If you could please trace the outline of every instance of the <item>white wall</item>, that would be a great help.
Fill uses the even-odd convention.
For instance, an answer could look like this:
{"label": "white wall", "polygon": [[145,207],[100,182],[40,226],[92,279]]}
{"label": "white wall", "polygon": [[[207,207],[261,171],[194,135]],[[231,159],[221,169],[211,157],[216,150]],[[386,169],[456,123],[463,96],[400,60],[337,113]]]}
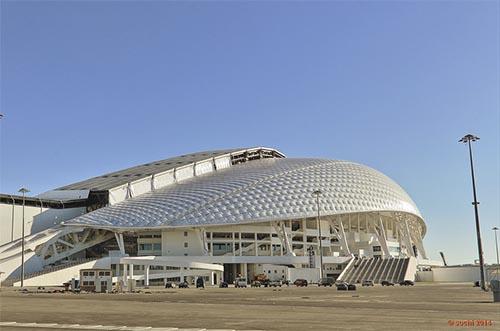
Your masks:
{"label": "white wall", "polygon": [[320,275],[319,268],[288,268],[288,280],[292,281],[293,282],[298,279],[305,279],[310,283],[317,283],[319,279]]}
{"label": "white wall", "polygon": [[[79,208],[59,209],[52,209],[37,207],[25,206],[25,236],[42,231],[62,222],[83,214],[87,210],[83,207]],[[12,238],[16,240],[22,237],[22,205],[16,205],[0,203],[0,246],[12,241]],[[14,222],[12,222],[12,216],[14,213]]]}
{"label": "white wall", "polygon": [[[192,256],[197,256],[202,255],[202,243],[201,238],[199,232],[191,229],[176,229],[174,230],[162,231],[162,255],[171,256],[183,256],[186,254]],[[183,235],[187,231],[187,236]],[[184,247],[186,242],[188,247]]]}
{"label": "white wall", "polygon": [[[480,280],[480,270],[479,266],[474,266],[469,266],[447,267],[436,267],[429,271],[417,271],[417,275],[416,280],[419,281],[449,282],[474,282]],[[486,281],[489,281],[488,272],[485,271]]]}
{"label": "white wall", "polygon": [[[10,276],[15,277],[21,275],[21,254],[19,253],[14,257],[1,262],[0,265],[0,271],[2,272],[0,275],[0,280],[2,281]],[[34,252],[30,251],[25,254],[25,274],[27,274],[41,270],[43,268],[44,264],[43,260],[37,255]]]}
{"label": "white wall", "polygon": [[[98,268],[102,268],[109,269],[111,266],[111,258],[107,257],[101,259],[80,264],[74,266],[59,270],[49,273],[44,274],[31,278],[25,279],[24,286],[60,286],[64,283],[70,281],[72,278],[79,279],[79,273],[81,269]],[[16,286],[20,286],[20,282],[18,282],[13,284]]]}
{"label": "white wall", "polygon": [[[2,245],[22,237],[22,205],[16,205],[0,203],[0,245]],[[31,233],[32,222],[34,217],[35,216],[47,210],[46,208],[25,206],[25,236]],[[14,220],[12,217],[14,214]]]}

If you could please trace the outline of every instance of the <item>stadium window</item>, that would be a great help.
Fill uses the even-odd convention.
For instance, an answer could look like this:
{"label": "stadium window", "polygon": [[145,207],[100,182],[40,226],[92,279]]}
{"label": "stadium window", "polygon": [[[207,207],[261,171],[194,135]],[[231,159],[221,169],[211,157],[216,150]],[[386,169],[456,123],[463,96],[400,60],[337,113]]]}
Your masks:
{"label": "stadium window", "polygon": [[268,233],[257,233],[257,240],[269,240],[270,236],[270,234]]}
{"label": "stadium window", "polygon": [[212,238],[215,239],[232,239],[233,235],[233,233],[215,232],[213,233],[212,234]]}
{"label": "stadium window", "polygon": [[184,237],[187,237],[188,236],[188,232],[186,231],[184,231]]}
{"label": "stadium window", "polygon": [[184,247],[187,248],[188,247],[188,243],[186,242],[184,242]]}
{"label": "stadium window", "polygon": [[146,251],[152,250],[152,244],[140,244],[139,247],[140,250],[148,250]]}
{"label": "stadium window", "polygon": [[253,233],[242,233],[241,235],[241,239],[249,239],[254,240],[255,238],[255,234]]}
{"label": "stadium window", "polygon": [[153,246],[153,250],[157,251],[161,250],[161,243],[154,243]]}

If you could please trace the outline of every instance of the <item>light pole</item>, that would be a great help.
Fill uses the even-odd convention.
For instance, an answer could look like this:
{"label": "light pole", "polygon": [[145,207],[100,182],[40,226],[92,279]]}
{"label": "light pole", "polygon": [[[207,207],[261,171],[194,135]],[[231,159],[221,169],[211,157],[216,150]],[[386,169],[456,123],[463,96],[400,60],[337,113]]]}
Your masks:
{"label": "light pole", "polygon": [[322,194],[321,190],[315,190],[312,195],[316,197],[317,211],[317,219],[319,235],[319,242],[320,270],[320,279],[324,278],[323,277],[323,258],[322,239],[322,235],[320,217],[320,201],[319,199],[321,194]]}
{"label": "light pole", "polygon": [[471,172],[473,190],[473,194],[474,202],[472,203],[474,206],[476,227],[477,239],[479,259],[480,265],[481,287],[484,291],[486,291],[484,271],[484,265],[483,252],[481,238],[479,218],[478,205],[475,182],[475,176],[474,172],[472,151],[471,142],[474,142],[480,139],[480,138],[471,134],[468,134],[458,141],[460,142],[468,144]]}
{"label": "light pole", "polygon": [[499,255],[498,247],[497,232],[500,229],[496,226],[491,229],[494,231],[495,235],[495,246],[496,258],[497,262],[495,270],[495,279],[497,279],[498,280],[500,268]]}
{"label": "light pole", "polygon": [[24,273],[25,275],[24,261],[25,247],[24,249],[25,243],[25,194],[29,192],[31,192],[26,188],[22,187],[18,192],[22,193],[23,198],[22,213],[22,242],[21,249],[22,247],[21,262],[21,287],[25,286],[24,285]]}

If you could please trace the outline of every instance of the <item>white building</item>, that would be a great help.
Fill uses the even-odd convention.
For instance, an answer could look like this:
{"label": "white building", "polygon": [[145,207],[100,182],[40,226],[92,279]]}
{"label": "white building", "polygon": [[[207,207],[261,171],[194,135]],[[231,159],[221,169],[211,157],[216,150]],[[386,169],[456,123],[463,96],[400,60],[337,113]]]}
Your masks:
{"label": "white building", "polygon": [[[124,284],[133,279],[140,284],[161,283],[167,280],[189,280],[201,276],[214,283],[223,279],[231,282],[239,274],[252,278],[261,271],[263,265],[297,269],[294,274],[319,275],[321,259],[324,275],[351,281],[362,279],[383,280],[414,279],[417,259],[427,259],[422,241],[426,231],[424,220],[414,202],[398,184],[383,174],[366,166],[346,161],[298,158],[287,158],[276,149],[257,147],[196,153],[154,162],[97,177],[56,189],[34,198],[27,198],[30,208],[35,208],[28,218],[33,222],[26,238],[26,285],[43,283],[53,271],[63,275],[66,269],[84,262],[86,267],[105,267],[104,260]],[[0,270],[13,283],[20,274],[20,234],[16,226],[22,199],[17,196],[0,195],[2,232],[8,227],[14,229],[2,239],[0,250]],[[35,232],[37,217],[46,221]],[[320,189],[318,202],[312,193]],[[9,208],[15,212],[14,216],[8,212]]]}

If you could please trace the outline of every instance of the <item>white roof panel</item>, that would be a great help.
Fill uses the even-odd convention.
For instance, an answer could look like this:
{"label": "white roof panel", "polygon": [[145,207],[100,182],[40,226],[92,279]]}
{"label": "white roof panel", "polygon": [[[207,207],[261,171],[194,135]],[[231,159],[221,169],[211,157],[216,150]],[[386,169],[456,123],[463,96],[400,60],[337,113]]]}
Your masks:
{"label": "white roof panel", "polygon": [[422,218],[418,208],[406,192],[395,182],[383,174],[366,166],[346,161],[315,159],[303,159],[284,158],[280,159],[262,159],[236,165],[229,168],[192,178],[92,212],[78,217],[66,223],[115,228],[138,228],[203,226],[246,223],[308,217],[316,216],[316,205],[312,192],[318,189],[322,190],[321,203],[321,215],[332,215],[359,212],[384,211],[407,212]]}

